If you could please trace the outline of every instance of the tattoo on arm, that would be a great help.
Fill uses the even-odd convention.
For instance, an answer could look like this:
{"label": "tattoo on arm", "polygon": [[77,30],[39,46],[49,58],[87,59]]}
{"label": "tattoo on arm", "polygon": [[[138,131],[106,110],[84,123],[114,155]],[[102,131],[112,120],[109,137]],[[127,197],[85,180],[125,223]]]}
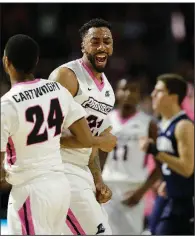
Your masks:
{"label": "tattoo on arm", "polygon": [[105,164],[107,159],[108,153],[109,152],[105,152],[99,149],[99,159],[101,170],[102,172],[104,168],[104,166]]}
{"label": "tattoo on arm", "polygon": [[99,158],[99,154],[98,150],[95,150],[95,154],[93,151],[90,157],[89,164],[90,165],[88,165],[91,172],[93,176],[95,183],[98,180],[102,179],[101,172],[100,162]]}
{"label": "tattoo on arm", "polygon": [[100,161],[100,160],[98,152],[97,153],[97,154],[94,158],[94,166],[95,166],[97,170],[101,172]]}

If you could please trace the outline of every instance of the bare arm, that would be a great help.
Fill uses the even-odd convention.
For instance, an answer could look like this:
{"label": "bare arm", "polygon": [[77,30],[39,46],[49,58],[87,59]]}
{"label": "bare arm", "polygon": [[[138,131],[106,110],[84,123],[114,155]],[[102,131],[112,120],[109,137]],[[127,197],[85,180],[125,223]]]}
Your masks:
{"label": "bare arm", "polygon": [[194,170],[194,126],[191,121],[183,120],[177,124],[175,131],[175,135],[177,142],[179,157],[172,156],[169,154],[163,152],[159,152],[156,158],[158,160],[161,162],[167,163],[169,168],[181,175],[185,177],[190,177],[192,174]]}
{"label": "bare arm", "polygon": [[101,169],[102,172],[104,167],[104,166],[106,162],[106,160],[108,156],[108,152],[105,152],[101,150],[99,150],[99,157]]}
{"label": "bare arm", "polygon": [[[140,192],[144,195],[156,182],[158,180],[161,178],[161,172],[160,168],[159,163],[155,161],[156,166],[155,168],[148,177],[145,182],[140,188]],[[156,123],[153,121],[151,121],[149,127],[149,138],[153,139],[153,140],[155,143],[158,135],[158,129]]]}
{"label": "bare arm", "polygon": [[92,146],[92,140],[93,138],[89,127],[85,118],[83,117],[72,124],[69,128],[69,129],[72,134],[73,135],[69,135],[62,137],[61,136],[60,143],[62,148],[91,148]]}
{"label": "bare arm", "polygon": [[[159,163],[153,158],[156,167],[155,168],[151,173],[147,179],[145,183],[146,184],[142,186],[146,189],[144,190],[145,192],[149,189],[161,178],[161,172]],[[156,142],[158,135],[158,128],[156,122],[154,122],[153,119],[150,123],[149,130],[149,138],[153,139],[154,142]]]}
{"label": "bare arm", "polygon": [[[109,153],[115,147],[116,143],[116,137],[110,133],[108,132],[103,136],[92,136],[91,141],[90,147],[95,147],[101,149],[101,151],[103,154],[104,152],[106,156],[108,151]],[[76,132],[73,132],[76,130],[74,126],[74,129],[69,127],[69,129],[73,135],[65,135],[60,138],[61,148],[87,148],[90,146],[85,146],[84,140],[85,134],[81,134],[81,139],[79,140],[75,140]],[[85,119],[83,119],[82,125],[83,125],[82,127],[85,127],[84,124]],[[80,123],[80,127],[81,129],[81,124]],[[109,130],[109,129],[110,128],[106,129]],[[82,131],[78,132],[81,133],[81,132]],[[88,127],[88,124],[87,125]],[[103,161],[103,158],[102,159]]]}
{"label": "bare arm", "polygon": [[105,184],[104,183],[102,178],[100,164],[99,160],[98,149],[97,148],[93,148],[90,157],[88,166],[92,174],[94,181],[94,182],[96,189],[96,198],[99,203],[105,203],[111,199],[112,195],[112,193],[108,186]]}
{"label": "bare arm", "polygon": [[63,87],[64,87],[71,93],[73,97],[75,97],[77,93],[79,88],[79,84],[75,74],[73,71],[65,67],[61,68],[60,68],[57,75],[56,80],[56,82],[60,83]]}
{"label": "bare arm", "polygon": [[161,172],[160,167],[156,167],[148,177],[147,179],[142,186],[138,189],[142,195],[143,196],[151,187],[152,189],[152,187],[161,177]]}
{"label": "bare arm", "polygon": [[97,148],[93,148],[90,157],[88,166],[92,174],[95,184],[95,186],[98,182],[102,182],[103,181],[101,173],[101,170],[99,158],[99,153]]}

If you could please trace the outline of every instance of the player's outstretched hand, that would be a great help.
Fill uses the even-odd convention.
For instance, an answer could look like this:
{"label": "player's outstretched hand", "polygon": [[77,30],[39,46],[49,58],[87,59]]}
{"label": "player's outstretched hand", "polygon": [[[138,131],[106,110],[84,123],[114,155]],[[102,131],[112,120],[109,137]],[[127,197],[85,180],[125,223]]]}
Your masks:
{"label": "player's outstretched hand", "polygon": [[99,203],[104,203],[108,202],[111,198],[112,196],[112,192],[107,185],[102,182],[100,182],[96,184],[96,198]]}
{"label": "player's outstretched hand", "polygon": [[122,201],[122,205],[123,204],[127,206],[132,207],[138,204],[142,197],[143,197],[143,193],[142,195],[141,191],[137,190],[138,191],[131,192],[127,192],[125,195],[126,198]]}
{"label": "player's outstretched hand", "polygon": [[142,151],[147,152],[149,144],[152,143],[154,143],[153,139],[149,138],[144,136],[145,137],[141,137],[139,140],[139,146]]}
{"label": "player's outstretched hand", "polygon": [[100,136],[102,140],[101,139],[101,144],[99,148],[103,151],[106,152],[111,152],[116,145],[117,141],[116,135],[115,137],[111,132],[112,128],[110,125],[108,128],[103,131],[100,135]]}

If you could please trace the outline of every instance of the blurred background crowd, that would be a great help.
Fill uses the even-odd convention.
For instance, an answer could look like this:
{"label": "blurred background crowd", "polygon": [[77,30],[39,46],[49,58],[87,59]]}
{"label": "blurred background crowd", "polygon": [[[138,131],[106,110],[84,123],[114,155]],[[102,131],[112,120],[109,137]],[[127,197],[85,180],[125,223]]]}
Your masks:
{"label": "blurred background crowd", "polygon": [[[128,75],[140,81],[142,86],[142,101],[139,103],[148,114],[152,114],[150,94],[154,86],[156,78],[159,74],[170,72],[178,73],[184,76],[189,85],[188,97],[184,103],[186,108],[193,109],[194,97],[194,91],[193,87],[194,77],[194,3],[125,3],[121,4],[117,3],[24,3],[5,3],[1,5],[1,60],[3,55],[3,51],[8,38],[15,34],[21,33],[29,35],[39,43],[41,51],[40,61],[35,74],[36,77],[47,78],[54,68],[68,61],[81,57],[81,53],[80,46],[81,42],[78,31],[81,26],[92,18],[102,18],[108,21],[112,24],[112,31],[114,42],[114,54],[109,60],[108,66],[105,72],[114,89],[118,80]],[[1,61],[0,78],[1,97],[10,88],[9,81],[3,70]],[[1,192],[1,218],[6,216],[7,200],[8,192]]]}

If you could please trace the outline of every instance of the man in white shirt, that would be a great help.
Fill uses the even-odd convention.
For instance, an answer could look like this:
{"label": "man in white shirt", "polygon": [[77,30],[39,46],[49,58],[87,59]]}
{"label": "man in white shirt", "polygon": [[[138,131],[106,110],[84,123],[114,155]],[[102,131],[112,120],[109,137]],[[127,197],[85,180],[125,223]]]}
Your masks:
{"label": "man in white shirt", "polygon": [[[6,45],[4,53],[3,62],[5,70],[10,77],[12,88],[1,99],[1,172],[3,171],[3,161],[6,174],[6,181],[12,185],[12,189],[9,196],[8,213],[8,226],[9,234],[16,235],[61,235],[66,233],[66,217],[70,202],[70,189],[68,181],[63,172],[64,169],[60,153],[60,140],[62,128],[69,129],[73,135],[66,140],[74,143],[79,147],[92,147],[92,135],[85,119],[85,112],[79,104],[75,102],[71,94],[58,83],[40,79],[34,79],[33,72],[38,61],[39,53],[39,48],[36,42],[31,38],[25,35],[15,35],[9,39]],[[4,179],[1,174],[1,187],[4,182]]]}

